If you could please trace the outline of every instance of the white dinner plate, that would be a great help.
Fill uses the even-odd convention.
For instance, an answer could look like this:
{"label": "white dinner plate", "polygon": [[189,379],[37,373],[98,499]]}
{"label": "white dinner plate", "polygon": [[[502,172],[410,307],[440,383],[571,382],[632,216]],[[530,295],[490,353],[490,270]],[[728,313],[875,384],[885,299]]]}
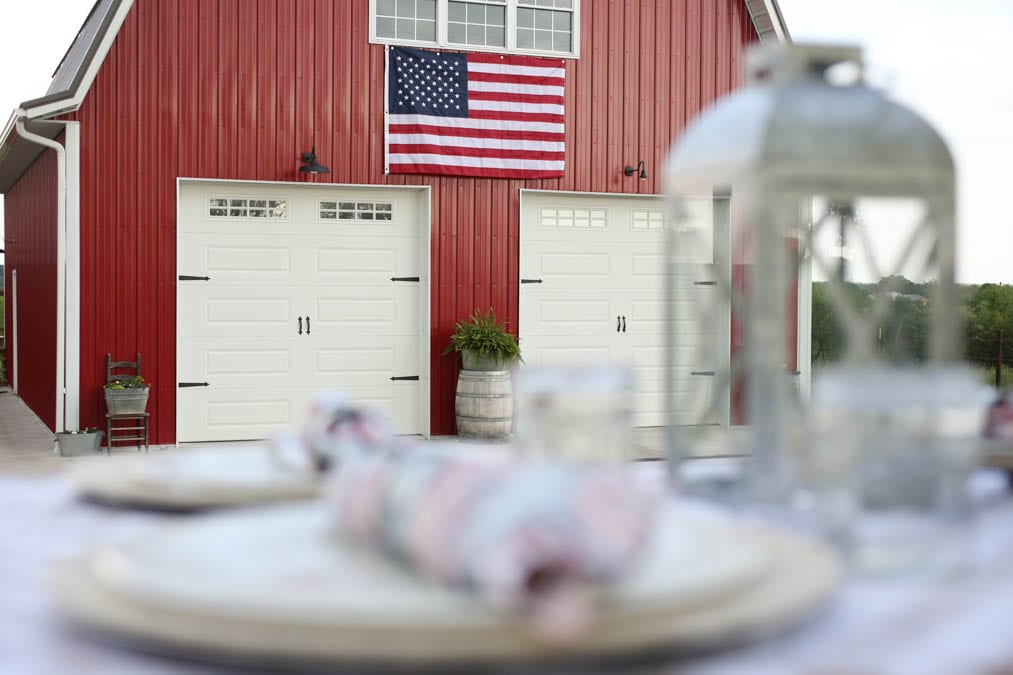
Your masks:
{"label": "white dinner plate", "polygon": [[357,662],[420,665],[449,662],[497,662],[589,657],[651,649],[685,647],[781,627],[818,605],[836,585],[841,572],[835,555],[823,546],[792,535],[704,519],[674,508],[663,512],[658,536],[639,566],[621,582],[604,589],[596,617],[583,639],[569,646],[549,645],[536,639],[515,616],[492,609],[466,593],[427,583],[372,551],[340,541],[329,529],[327,515],[318,504],[303,504],[216,515],[162,529],[132,543],[101,548],[82,559],[61,565],[55,574],[57,597],[68,614],[83,624],[134,641],[177,652],[284,663]]}

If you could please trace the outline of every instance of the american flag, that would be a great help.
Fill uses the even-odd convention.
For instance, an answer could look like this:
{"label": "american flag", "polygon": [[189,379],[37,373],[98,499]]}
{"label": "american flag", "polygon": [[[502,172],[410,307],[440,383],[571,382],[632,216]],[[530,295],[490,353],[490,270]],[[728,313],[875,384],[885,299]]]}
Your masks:
{"label": "american flag", "polygon": [[390,46],[387,57],[386,164],[387,173],[413,173],[510,178],[550,178],[564,175],[564,67],[559,59],[478,53],[459,54]]}

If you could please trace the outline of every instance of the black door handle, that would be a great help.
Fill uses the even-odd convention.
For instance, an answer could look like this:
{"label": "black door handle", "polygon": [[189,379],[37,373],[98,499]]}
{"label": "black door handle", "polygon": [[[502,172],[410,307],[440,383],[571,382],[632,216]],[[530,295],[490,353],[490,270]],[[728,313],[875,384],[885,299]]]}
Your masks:
{"label": "black door handle", "polygon": [[618,333],[620,332],[621,322],[621,317],[617,315],[617,323],[616,332]]}
{"label": "black door handle", "polygon": [[625,333],[626,331],[626,317],[622,315],[622,332]]}
{"label": "black door handle", "polygon": [[311,331],[310,330],[310,318],[308,315],[306,318],[306,334],[309,335]]}
{"label": "black door handle", "polygon": [[301,315],[298,319],[299,331],[299,335],[302,335],[303,331],[302,324],[302,319]]}

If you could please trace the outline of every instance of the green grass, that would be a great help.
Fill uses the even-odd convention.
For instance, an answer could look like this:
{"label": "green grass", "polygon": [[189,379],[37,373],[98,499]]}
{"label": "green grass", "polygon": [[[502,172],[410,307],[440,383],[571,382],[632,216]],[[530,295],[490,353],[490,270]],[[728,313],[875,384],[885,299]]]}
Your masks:
{"label": "green grass", "polygon": [[[995,366],[976,363],[974,364],[968,364],[969,369],[979,377],[980,381],[988,385],[995,385]],[[1013,366],[1003,364],[1002,370],[1002,384],[1004,388],[1008,388],[1013,387]]]}

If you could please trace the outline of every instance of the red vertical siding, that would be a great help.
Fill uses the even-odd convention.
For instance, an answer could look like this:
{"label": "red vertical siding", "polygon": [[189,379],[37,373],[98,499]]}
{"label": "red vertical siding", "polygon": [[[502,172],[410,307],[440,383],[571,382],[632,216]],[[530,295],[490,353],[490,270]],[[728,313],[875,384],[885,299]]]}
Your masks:
{"label": "red vertical siding", "polygon": [[[126,356],[141,350],[155,386],[152,396],[156,442],[172,442],[175,430],[175,218],[177,177],[298,181],[299,155],[315,143],[320,159],[333,173],[312,180],[346,183],[431,185],[432,239],[432,431],[438,434],[453,432],[453,395],[457,361],[440,355],[455,322],[477,308],[491,307],[515,329],[518,287],[519,189],[535,188],[601,192],[657,193],[662,158],[689,118],[738,83],[742,48],[754,35],[740,0],[584,0],[581,9],[581,59],[566,61],[567,169],[564,178],[526,182],[460,178],[385,176],[382,171],[384,47],[368,44],[368,0],[137,0],[76,119],[82,122],[82,422],[94,425],[99,419],[102,360],[109,350]],[[623,175],[623,167],[643,159],[650,177],[644,182]],[[105,262],[110,251],[118,257],[115,267]]]}
{"label": "red vertical siding", "polygon": [[55,431],[56,401],[56,323],[57,161],[55,151],[46,149],[5,196],[4,212],[6,233],[5,284],[6,291],[5,310],[8,376],[13,376],[13,330],[12,315],[14,300],[14,289],[11,283],[12,271],[17,270],[17,294],[18,316],[17,329],[18,357],[17,368],[19,395],[50,429]]}
{"label": "red vertical siding", "polygon": [[[149,261],[156,278],[156,295],[142,298],[142,303],[155,302],[148,313],[154,314],[155,334],[155,350],[148,355],[146,372],[154,378],[149,403],[156,442],[172,441],[175,433],[175,352],[176,316],[175,311],[176,289],[176,246],[175,199],[176,177],[184,174],[176,143],[181,143],[180,110],[181,87],[180,50],[182,35],[182,4],[174,0],[158,0],[157,9],[159,20],[157,109],[144,108],[145,131],[150,133],[149,125],[154,121],[157,129],[157,143],[156,182],[142,187],[143,192],[157,203],[156,259]],[[82,377],[82,403],[89,390]],[[82,371],[86,370],[88,355],[82,351]],[[82,287],[88,284],[84,277]]]}

